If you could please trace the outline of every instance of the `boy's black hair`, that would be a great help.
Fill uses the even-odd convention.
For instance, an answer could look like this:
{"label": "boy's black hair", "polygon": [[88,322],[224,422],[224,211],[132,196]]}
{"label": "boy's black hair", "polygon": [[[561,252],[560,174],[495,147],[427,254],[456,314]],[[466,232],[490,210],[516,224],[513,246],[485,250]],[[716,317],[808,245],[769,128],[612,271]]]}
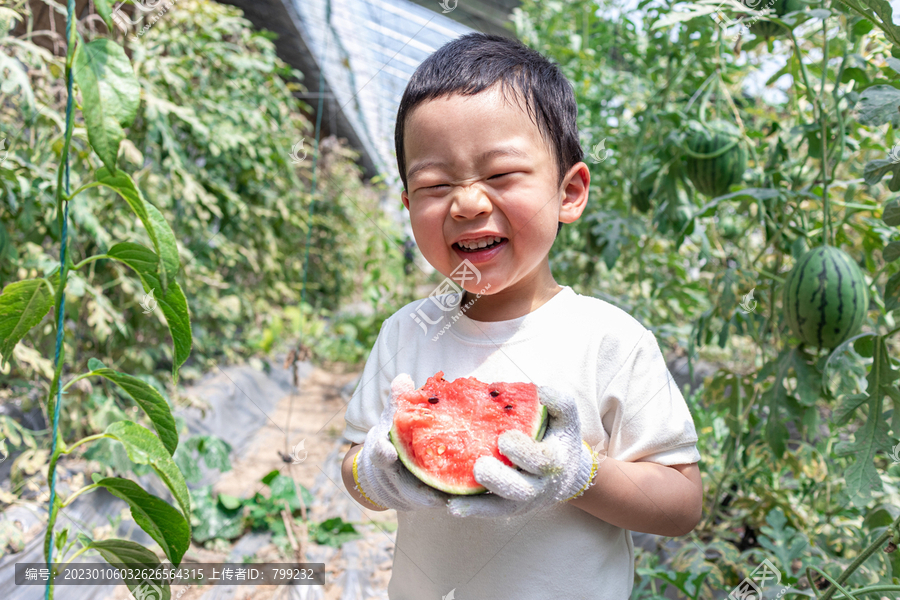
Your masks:
{"label": "boy's black hair", "polygon": [[424,102],[453,94],[475,95],[500,82],[501,94],[508,99],[510,90],[517,103],[524,98],[529,117],[535,122],[556,160],[558,176],[557,186],[561,185],[565,173],[575,164],[583,160],[583,150],[579,142],[576,120],[577,106],[572,87],[557,65],[517,40],[497,35],[471,33],[450,41],[424,60],[413,74],[404,92],[398,111],[395,129],[395,147],[400,175],[404,188],[408,188],[406,156],[403,141],[407,117],[413,109]]}

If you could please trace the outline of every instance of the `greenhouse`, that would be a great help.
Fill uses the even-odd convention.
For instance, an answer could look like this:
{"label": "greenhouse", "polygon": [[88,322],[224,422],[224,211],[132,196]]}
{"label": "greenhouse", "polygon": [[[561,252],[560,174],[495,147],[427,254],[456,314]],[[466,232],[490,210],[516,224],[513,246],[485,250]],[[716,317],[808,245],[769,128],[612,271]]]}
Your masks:
{"label": "greenhouse", "polygon": [[5,0],[0,7],[0,588],[9,600],[533,600],[580,598],[595,600],[891,600],[900,598],[900,416],[900,30],[889,1],[860,0]]}

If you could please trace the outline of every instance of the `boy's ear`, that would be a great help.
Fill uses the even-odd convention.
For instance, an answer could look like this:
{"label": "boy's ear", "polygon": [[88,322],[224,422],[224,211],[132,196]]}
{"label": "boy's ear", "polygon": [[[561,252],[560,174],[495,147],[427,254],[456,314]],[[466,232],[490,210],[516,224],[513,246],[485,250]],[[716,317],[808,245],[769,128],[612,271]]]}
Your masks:
{"label": "boy's ear", "polygon": [[401,200],[404,206],[408,211],[409,209],[409,200],[408,195],[406,190],[401,191]]}
{"label": "boy's ear", "polygon": [[558,219],[561,223],[572,223],[580,217],[586,207],[590,185],[590,172],[588,166],[583,162],[578,162],[570,168],[562,183],[563,196]]}

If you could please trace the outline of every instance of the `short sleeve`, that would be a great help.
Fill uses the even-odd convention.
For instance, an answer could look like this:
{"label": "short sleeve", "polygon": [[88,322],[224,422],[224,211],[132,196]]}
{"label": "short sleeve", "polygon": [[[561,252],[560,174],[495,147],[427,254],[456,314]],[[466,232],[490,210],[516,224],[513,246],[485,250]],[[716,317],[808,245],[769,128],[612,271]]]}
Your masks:
{"label": "short sleeve", "polygon": [[617,460],[633,462],[650,461],[665,465],[690,464],[701,460],[696,445],[698,439],[692,415],[667,366],[653,333],[645,329],[637,343],[600,398],[601,416],[604,428],[609,434],[607,450],[609,456]]}
{"label": "short sleeve", "polygon": [[358,384],[347,406],[345,417],[345,426],[342,436],[353,443],[363,443],[368,431],[378,423],[390,396],[390,385],[396,370],[395,356],[397,351],[391,352],[391,348],[396,348],[397,327],[393,318],[388,318],[383,323],[373,348],[368,358]]}

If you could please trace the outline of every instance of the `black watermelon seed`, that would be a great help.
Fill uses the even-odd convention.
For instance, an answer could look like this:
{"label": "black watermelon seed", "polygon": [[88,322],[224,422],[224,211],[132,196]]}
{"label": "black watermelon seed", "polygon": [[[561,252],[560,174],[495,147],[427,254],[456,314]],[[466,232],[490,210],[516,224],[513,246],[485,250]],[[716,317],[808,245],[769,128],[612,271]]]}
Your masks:
{"label": "black watermelon seed", "polygon": [[438,401],[439,401],[437,397],[432,397],[428,399],[429,403],[434,404],[438,403]]}
{"label": "black watermelon seed", "polygon": [[497,391],[491,391],[490,394],[492,397],[496,397],[499,396],[499,392]]}
{"label": "black watermelon seed", "polygon": [[506,409],[511,409],[512,407],[512,405],[507,405],[503,408]]}

